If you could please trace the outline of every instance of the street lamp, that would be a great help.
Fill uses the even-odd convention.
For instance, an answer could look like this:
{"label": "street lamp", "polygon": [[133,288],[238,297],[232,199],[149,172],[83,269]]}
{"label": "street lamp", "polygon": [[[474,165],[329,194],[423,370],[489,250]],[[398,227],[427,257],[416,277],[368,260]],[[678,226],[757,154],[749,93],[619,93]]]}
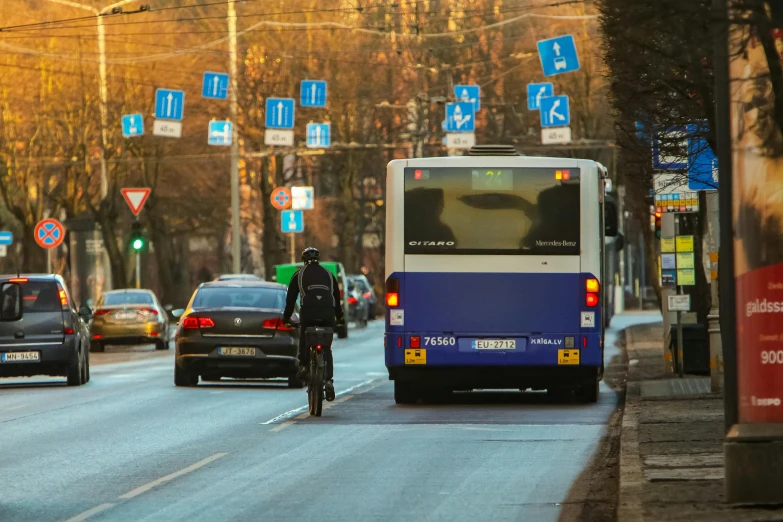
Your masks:
{"label": "street lamp", "polygon": [[96,16],[98,39],[99,61],[100,95],[101,139],[100,159],[101,165],[101,195],[102,199],[106,199],[108,192],[107,165],[106,166],[105,152],[108,140],[107,135],[108,120],[107,99],[106,59],[105,40],[105,29],[103,23],[103,18],[109,11],[117,15],[121,12],[118,8],[123,5],[138,0],[123,0],[116,2],[101,9],[97,9],[93,6],[82,4],[68,0],[48,0],[52,2],[89,11]]}

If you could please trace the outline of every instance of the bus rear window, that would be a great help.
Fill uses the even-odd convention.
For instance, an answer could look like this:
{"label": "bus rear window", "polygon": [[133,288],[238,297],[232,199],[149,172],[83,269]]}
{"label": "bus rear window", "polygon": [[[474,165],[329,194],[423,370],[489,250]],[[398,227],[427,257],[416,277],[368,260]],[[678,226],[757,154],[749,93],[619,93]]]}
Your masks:
{"label": "bus rear window", "polygon": [[405,168],[404,229],[406,254],[519,254],[542,255],[580,255],[580,198],[579,169],[527,168],[500,168],[437,167],[439,168]]}

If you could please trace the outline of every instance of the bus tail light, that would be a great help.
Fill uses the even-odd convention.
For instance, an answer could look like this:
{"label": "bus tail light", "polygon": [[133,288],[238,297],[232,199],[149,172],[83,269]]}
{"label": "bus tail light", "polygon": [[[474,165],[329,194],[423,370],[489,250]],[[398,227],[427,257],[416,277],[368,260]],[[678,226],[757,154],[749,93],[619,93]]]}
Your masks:
{"label": "bus tail light", "polygon": [[586,290],[586,306],[591,307],[597,306],[599,302],[599,293],[600,285],[598,280],[594,278],[589,278],[585,280]]}
{"label": "bus tail light", "polygon": [[410,348],[412,349],[417,348],[415,349],[420,348],[420,336],[411,336],[410,341]]}
{"label": "bus tail light", "polygon": [[386,289],[386,302],[387,306],[391,307],[395,307],[399,306],[399,294],[400,286],[399,279],[395,278],[391,278],[387,280]]}

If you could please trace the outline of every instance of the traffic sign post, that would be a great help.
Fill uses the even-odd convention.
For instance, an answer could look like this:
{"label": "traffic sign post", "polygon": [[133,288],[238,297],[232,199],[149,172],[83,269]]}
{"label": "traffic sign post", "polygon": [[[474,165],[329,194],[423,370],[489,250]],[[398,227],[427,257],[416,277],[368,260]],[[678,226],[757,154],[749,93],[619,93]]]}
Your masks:
{"label": "traffic sign post", "polygon": [[272,192],[270,197],[273,207],[279,210],[283,210],[290,207],[292,203],[292,194],[290,190],[286,187],[276,187]]}
{"label": "traffic sign post", "polygon": [[227,73],[210,72],[205,72],[203,77],[202,94],[203,98],[224,100],[228,98],[229,76]]}
{"label": "traffic sign post", "polygon": [[156,90],[155,119],[180,121],[183,119],[184,107],[184,91],[159,88]]}
{"label": "traffic sign post", "polygon": [[552,83],[531,83],[527,85],[528,110],[539,110],[542,98],[554,96],[554,89]]}
{"label": "traffic sign post", "polygon": [[569,72],[575,71],[580,69],[580,64],[578,58],[575,42],[573,35],[565,35],[536,42],[544,75],[548,77]]}
{"label": "traffic sign post", "polygon": [[291,129],[294,127],[295,105],[295,100],[288,98],[267,98],[266,103],[266,112],[265,117],[267,129]]}
{"label": "traffic sign post", "polygon": [[127,138],[137,136],[143,135],[144,131],[143,124],[143,118],[141,114],[130,114],[128,115],[124,115],[121,119],[123,136]]}
{"label": "traffic sign post", "polygon": [[294,210],[310,210],[314,209],[314,191],[313,187],[307,186],[291,187],[292,203],[291,208]]}
{"label": "traffic sign post", "polygon": [[48,218],[40,221],[34,229],[34,238],[37,244],[43,248],[47,249],[47,273],[52,273],[51,258],[51,250],[61,245],[65,236],[65,229],[61,222],[55,219]]}
{"label": "traffic sign post", "polygon": [[447,132],[475,132],[475,114],[474,105],[470,102],[458,102],[446,104],[446,128]]}
{"label": "traffic sign post", "polygon": [[326,107],[327,97],[327,82],[322,80],[302,80],[300,91],[300,105],[303,107],[321,108]]}
{"label": "traffic sign post", "polygon": [[569,98],[565,95],[553,96],[541,99],[540,107],[541,128],[561,127],[568,127],[570,124]]}
{"label": "traffic sign post", "polygon": [[300,233],[304,231],[303,210],[285,210],[281,212],[281,228],[283,233]]}
{"label": "traffic sign post", "polygon": [[151,188],[122,188],[120,192],[128,205],[134,216],[138,216],[146,202],[151,192]]}
{"label": "traffic sign post", "polygon": [[233,128],[233,122],[217,120],[209,121],[208,134],[208,144],[216,146],[229,146],[232,144]]}
{"label": "traffic sign post", "polygon": [[312,148],[329,148],[331,143],[330,128],[330,123],[308,123],[306,129],[307,143],[307,147]]}
{"label": "traffic sign post", "polygon": [[454,93],[457,100],[461,102],[471,102],[474,106],[474,112],[478,112],[481,108],[480,103],[480,86],[476,85],[458,85],[454,87]]}

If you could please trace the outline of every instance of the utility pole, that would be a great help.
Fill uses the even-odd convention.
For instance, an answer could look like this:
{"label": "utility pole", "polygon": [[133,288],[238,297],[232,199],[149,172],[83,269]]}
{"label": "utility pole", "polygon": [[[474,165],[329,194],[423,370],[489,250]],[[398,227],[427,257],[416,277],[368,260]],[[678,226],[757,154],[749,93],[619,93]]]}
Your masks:
{"label": "utility pole", "polygon": [[229,68],[231,85],[230,92],[230,117],[233,123],[233,132],[231,148],[231,199],[232,221],[232,265],[234,273],[241,273],[240,214],[240,184],[238,166],[239,154],[238,131],[238,96],[237,91],[238,87],[237,68],[237,37],[235,0],[228,0],[228,16],[229,46],[230,61]]}

